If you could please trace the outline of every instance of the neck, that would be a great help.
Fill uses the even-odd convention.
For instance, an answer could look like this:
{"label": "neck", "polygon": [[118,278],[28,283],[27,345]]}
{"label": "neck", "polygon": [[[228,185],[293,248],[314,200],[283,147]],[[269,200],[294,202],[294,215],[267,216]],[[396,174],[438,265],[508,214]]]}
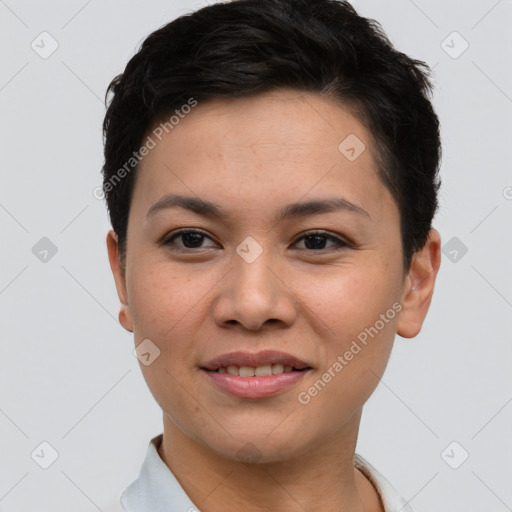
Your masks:
{"label": "neck", "polygon": [[249,512],[276,510],[283,512],[342,512],[367,512],[374,509],[375,497],[369,497],[368,481],[354,467],[354,456],[361,413],[360,410],[343,429],[306,452],[291,458],[275,462],[245,463],[222,456],[187,436],[164,414],[164,438],[159,448],[160,457],[173,473],[187,494],[202,512],[225,512],[227,502],[231,510],[239,509]]}

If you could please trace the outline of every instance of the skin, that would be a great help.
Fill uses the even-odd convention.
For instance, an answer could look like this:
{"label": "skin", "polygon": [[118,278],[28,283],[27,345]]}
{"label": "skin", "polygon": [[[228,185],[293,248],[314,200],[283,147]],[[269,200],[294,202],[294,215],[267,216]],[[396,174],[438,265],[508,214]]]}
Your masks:
{"label": "skin", "polygon": [[[119,320],[134,336],[136,345],[149,338],[162,353],[150,366],[140,364],[145,380],[163,412],[164,436],[158,453],[202,512],[231,510],[300,512],[381,511],[383,507],[372,484],[354,466],[354,455],[362,408],[384,373],[396,334],[409,339],[417,335],[428,312],[440,263],[440,235],[434,228],[425,247],[415,254],[408,274],[403,271],[398,206],[375,172],[373,137],[347,108],[332,100],[318,95],[283,89],[250,98],[219,100],[200,104],[141,161],[129,216],[125,269],[120,262],[116,234],[111,230],[107,236],[108,255],[121,305]],[[237,350],[256,352],[266,349],[282,350],[301,358],[313,368],[296,386],[268,399],[233,398],[212,385],[200,367],[215,356]],[[298,393],[311,387],[366,328],[374,325],[397,302],[403,307],[306,406],[298,402]],[[289,203],[339,196],[364,209],[370,217],[343,210],[276,222],[276,213]],[[227,220],[212,219],[175,206],[147,218],[149,208],[169,193],[201,198],[216,203],[230,214]],[[365,143],[367,149],[354,161],[349,161],[337,148],[350,133]],[[235,251],[247,236],[254,237],[264,252],[250,264]],[[202,230],[205,238],[176,237],[168,246],[158,244],[181,228]],[[314,229],[351,243],[340,248],[327,237],[316,242],[303,237]],[[250,449],[258,461],[249,464],[239,453]]]}

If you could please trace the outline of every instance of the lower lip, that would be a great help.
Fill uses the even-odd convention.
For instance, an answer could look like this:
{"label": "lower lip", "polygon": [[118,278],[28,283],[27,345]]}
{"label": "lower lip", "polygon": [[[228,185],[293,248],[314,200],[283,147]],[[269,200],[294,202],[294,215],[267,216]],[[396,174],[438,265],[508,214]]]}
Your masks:
{"label": "lower lip", "polygon": [[217,386],[223,391],[240,398],[263,398],[273,396],[291,387],[299,382],[309,370],[285,372],[281,374],[257,377],[245,377],[235,376],[225,373],[221,373],[213,371],[202,370],[212,381]]}

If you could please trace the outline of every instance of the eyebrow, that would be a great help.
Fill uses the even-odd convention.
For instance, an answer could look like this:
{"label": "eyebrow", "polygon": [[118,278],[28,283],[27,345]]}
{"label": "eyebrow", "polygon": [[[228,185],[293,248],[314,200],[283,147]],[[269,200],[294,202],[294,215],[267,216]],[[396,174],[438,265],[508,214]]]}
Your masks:
{"label": "eyebrow", "polygon": [[[342,210],[371,218],[367,211],[341,197],[328,198],[313,200],[307,202],[295,203],[290,204],[281,209],[278,215],[278,221],[282,221],[294,218],[302,218],[308,216],[334,212]],[[166,195],[151,207],[146,214],[147,218],[156,214],[156,213],[169,208],[178,207],[191,211],[199,215],[211,218],[217,218],[227,222],[230,216],[228,212],[218,205],[212,202],[195,197],[182,196],[178,195]]]}

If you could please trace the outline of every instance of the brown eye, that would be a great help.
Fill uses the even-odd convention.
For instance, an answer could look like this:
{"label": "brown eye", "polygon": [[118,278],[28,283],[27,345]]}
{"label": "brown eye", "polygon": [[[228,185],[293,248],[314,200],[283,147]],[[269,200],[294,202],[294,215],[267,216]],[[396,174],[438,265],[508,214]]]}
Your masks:
{"label": "brown eye", "polygon": [[[321,232],[312,232],[314,233],[309,233],[301,237],[296,243],[301,240],[305,240],[305,249],[299,249],[302,250],[310,250],[314,251],[325,250],[339,250],[351,247],[348,243],[332,235]],[[334,247],[326,248],[325,245],[329,241],[334,243]]]}
{"label": "brown eye", "polygon": [[[173,248],[173,246],[179,249],[200,249],[206,247],[201,245],[204,240],[209,238],[206,234],[200,231],[192,230],[183,230],[172,235],[162,242],[162,245],[167,246]],[[179,239],[183,240],[181,244],[176,244],[175,241]]]}
{"label": "brown eye", "polygon": [[[300,241],[304,240],[305,248],[298,248],[302,251],[328,252],[346,249],[351,247],[351,244],[333,235],[322,232],[312,232],[304,235],[295,242],[296,245]],[[207,240],[214,241],[203,232],[195,230],[183,230],[172,234],[163,241],[162,245],[168,247],[173,250],[191,250],[212,247],[212,245],[202,245]],[[325,247],[328,243],[335,244],[330,246]],[[178,239],[182,242],[177,243]]]}

